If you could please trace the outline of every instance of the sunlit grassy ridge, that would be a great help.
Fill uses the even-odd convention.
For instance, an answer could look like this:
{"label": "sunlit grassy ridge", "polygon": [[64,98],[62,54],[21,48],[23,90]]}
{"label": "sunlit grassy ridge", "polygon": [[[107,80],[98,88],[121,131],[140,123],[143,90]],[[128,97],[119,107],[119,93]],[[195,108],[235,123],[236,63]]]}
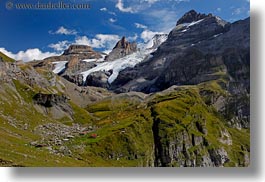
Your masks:
{"label": "sunlit grassy ridge", "polygon": [[15,60],[7,56],[1,52],[0,53],[0,59],[1,59],[5,62],[15,62]]}
{"label": "sunlit grassy ridge", "polygon": [[[14,79],[12,84],[2,84],[0,91],[0,160],[2,166],[154,166],[157,159],[155,151],[156,141],[165,148],[169,148],[172,143],[182,140],[189,146],[186,150],[187,154],[179,155],[184,161],[186,156],[200,164],[204,155],[206,155],[209,151],[224,148],[228,153],[229,159],[224,166],[244,166],[245,153],[249,153],[250,147],[249,130],[244,129],[240,130],[232,128],[228,126],[225,118],[217,112],[211,104],[212,97],[222,96],[225,97],[229,94],[220,87],[222,81],[214,81],[194,86],[183,86],[149,96],[145,101],[141,101],[132,97],[110,97],[103,100],[89,104],[85,109],[78,106],[70,100],[67,104],[72,108],[72,112],[71,117],[63,117],[59,119],[54,119],[47,114],[41,113],[37,110],[33,99],[34,95],[40,92],[48,93],[48,90],[42,90],[36,85],[31,86]],[[90,126],[94,128],[84,135],[76,136],[63,144],[71,150],[71,155],[63,155],[52,153],[44,147],[37,148],[29,144],[33,141],[40,140],[41,136],[33,130],[38,126],[47,123],[61,123],[70,126],[74,123],[78,123],[82,126]],[[231,137],[233,143],[230,145],[220,142],[221,134],[222,131],[227,131]],[[167,166],[181,166],[178,160],[174,160]],[[202,139],[203,143],[195,144],[193,139],[197,137]],[[61,146],[52,146],[53,150],[58,150]],[[179,139],[183,136],[187,136],[187,140]],[[64,93],[58,91],[59,95]],[[54,86],[51,90],[57,89]],[[153,128],[157,126],[157,131]],[[96,138],[91,136],[96,134]]]}

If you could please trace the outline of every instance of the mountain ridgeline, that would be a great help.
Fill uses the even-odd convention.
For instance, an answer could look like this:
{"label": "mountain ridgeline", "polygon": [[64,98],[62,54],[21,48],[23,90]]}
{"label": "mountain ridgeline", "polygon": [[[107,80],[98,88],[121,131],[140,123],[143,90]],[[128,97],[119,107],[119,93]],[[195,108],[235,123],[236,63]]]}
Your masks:
{"label": "mountain ridgeline", "polygon": [[250,165],[250,18],[231,23],[211,14],[201,14],[191,9],[178,20],[174,29],[168,34],[160,34],[156,35],[144,45],[128,42],[124,36],[109,54],[98,52],[86,45],[71,45],[62,55],[26,63],[15,61],[0,52],[0,139],[0,166],[88,166],[97,167],[101,166],[148,167],[246,167]]}

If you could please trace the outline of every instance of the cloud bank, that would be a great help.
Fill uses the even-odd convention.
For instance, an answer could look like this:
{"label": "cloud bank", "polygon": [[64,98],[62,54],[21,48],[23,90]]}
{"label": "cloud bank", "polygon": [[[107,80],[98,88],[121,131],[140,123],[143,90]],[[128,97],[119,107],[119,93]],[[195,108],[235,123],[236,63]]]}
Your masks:
{"label": "cloud bank", "polygon": [[21,60],[25,62],[27,62],[35,60],[41,60],[48,57],[52,56],[56,56],[57,55],[56,53],[48,52],[43,52],[37,48],[32,49],[28,49],[25,51],[20,51],[17,53],[13,53],[9,51],[4,48],[0,48],[0,52],[1,52],[10,57],[16,60]]}
{"label": "cloud bank", "polygon": [[62,26],[60,27],[55,31],[49,31],[49,34],[53,34],[64,35],[76,35],[77,33],[77,31],[73,29],[73,30],[65,28],[65,27]]}

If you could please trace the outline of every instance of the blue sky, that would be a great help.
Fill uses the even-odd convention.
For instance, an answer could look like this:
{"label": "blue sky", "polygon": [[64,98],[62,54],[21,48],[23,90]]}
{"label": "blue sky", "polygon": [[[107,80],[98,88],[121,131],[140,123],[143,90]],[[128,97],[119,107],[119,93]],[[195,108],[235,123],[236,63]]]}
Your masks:
{"label": "blue sky", "polygon": [[[100,51],[112,49],[114,45],[122,36],[126,36],[130,41],[144,42],[151,38],[155,33],[168,33],[175,25],[178,19],[186,12],[193,9],[201,13],[212,13],[230,22],[245,18],[249,16],[249,0],[153,0],[57,0],[38,0],[0,0],[0,21],[1,25],[0,32],[0,51],[1,51],[16,59],[21,59],[25,61],[32,59],[40,59],[49,56],[59,54],[71,44],[87,44]],[[58,10],[52,9],[48,10],[32,9],[15,9],[16,3],[27,3],[36,4],[37,2],[46,3],[51,2],[55,3],[62,1],[69,4],[89,4],[91,9],[70,10]],[[13,5],[12,9],[7,9],[6,5],[10,1]]]}

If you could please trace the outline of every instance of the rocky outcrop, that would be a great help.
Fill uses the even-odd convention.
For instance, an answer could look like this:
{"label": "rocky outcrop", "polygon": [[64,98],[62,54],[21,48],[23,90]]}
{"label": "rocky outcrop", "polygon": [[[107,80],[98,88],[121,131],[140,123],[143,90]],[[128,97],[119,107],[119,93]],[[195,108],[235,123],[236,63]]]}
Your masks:
{"label": "rocky outcrop", "polygon": [[[241,130],[230,130],[230,127],[223,126],[223,117],[215,113],[213,113],[205,103],[208,103],[207,98],[204,98],[202,102],[196,99],[196,96],[192,89],[186,91],[185,87],[180,88],[175,87],[159,93],[158,98],[152,102],[151,113],[153,120],[153,128],[152,126],[155,148],[155,166],[164,167],[170,167],[174,166],[183,167],[217,167],[234,165],[237,166],[249,166],[249,146],[241,147],[241,144],[237,145],[235,140],[243,140],[241,139],[233,137]],[[238,147],[242,149],[242,151],[238,153],[232,150],[234,147]],[[201,91],[205,91],[209,89],[202,86]],[[235,161],[231,153],[231,152],[236,156],[237,160]],[[216,89],[215,94],[221,94]],[[212,89],[210,85],[207,86]],[[250,139],[246,137],[247,140]]]}
{"label": "rocky outcrop", "polygon": [[62,104],[63,104],[67,103],[68,99],[67,97],[63,95],[49,94],[37,93],[39,94],[36,94],[33,98],[36,104],[43,105],[41,106],[47,107],[51,107],[55,105]]}
{"label": "rocky outcrop", "polygon": [[64,78],[69,81],[77,85],[78,86],[83,86],[84,84],[83,80],[83,76],[79,74],[77,75],[73,74],[67,75],[69,74],[66,74],[62,76],[64,77]]}
{"label": "rocky outcrop", "polygon": [[[68,62],[67,57],[71,58],[72,57],[77,57],[79,61],[85,59],[98,59],[102,57],[100,53],[93,50],[90,46],[82,45],[70,45],[68,49],[65,50],[63,54],[62,54],[60,59],[67,58],[63,60]],[[49,60],[53,58],[48,58],[45,60]]]}
{"label": "rocky outcrop", "polygon": [[70,45],[69,48],[64,51],[63,55],[79,54],[89,53],[94,52],[92,48],[90,46],[84,45]]}
{"label": "rocky outcrop", "polygon": [[84,84],[81,78],[82,77],[81,72],[86,71],[96,66],[95,62],[87,62],[82,60],[94,60],[103,59],[103,54],[95,51],[89,46],[83,45],[72,45],[66,50],[65,50],[63,54],[59,56],[49,57],[42,61],[30,62],[31,63],[27,63],[31,65],[35,68],[40,68],[52,71],[55,69],[56,64],[53,63],[55,62],[57,63],[62,61],[66,62],[65,67],[62,71],[58,73],[59,75],[80,86]]}
{"label": "rocky outcrop", "polygon": [[198,13],[194,10],[192,10],[186,13],[177,21],[177,25],[185,23],[188,23],[195,22],[202,19],[206,18],[207,16],[206,14],[202,14]]}
{"label": "rocky outcrop", "polygon": [[12,63],[0,62],[0,81],[5,82],[10,81],[13,79],[11,78],[16,78],[18,74],[19,75],[20,74],[20,70],[18,66],[14,63]]}
{"label": "rocky outcrop", "polygon": [[109,79],[109,76],[113,73],[109,72],[98,71],[98,72],[91,73],[91,74],[87,76],[85,84],[86,85],[92,86],[105,88],[109,88],[108,77]]}
{"label": "rocky outcrop", "polygon": [[108,61],[113,61],[113,60],[121,58],[126,56],[127,55],[132,54],[132,53],[137,51],[137,45],[134,41],[134,43],[127,42],[125,37],[121,37],[123,38],[119,41],[117,43],[113,49],[109,54],[109,55],[105,57],[105,60]]}
{"label": "rocky outcrop", "polygon": [[59,56],[55,56],[47,58],[42,61],[38,61],[27,63],[29,64],[36,68],[40,67],[52,71],[54,68],[53,62],[57,62],[64,61],[68,62],[67,65],[66,71],[70,72],[75,73],[79,71],[86,70],[89,68],[93,67],[94,65],[89,62],[85,62],[81,60],[90,59],[94,59],[96,60],[102,58],[102,54],[93,50],[90,46],[82,45],[72,45],[67,49],[65,50],[63,54]]}

